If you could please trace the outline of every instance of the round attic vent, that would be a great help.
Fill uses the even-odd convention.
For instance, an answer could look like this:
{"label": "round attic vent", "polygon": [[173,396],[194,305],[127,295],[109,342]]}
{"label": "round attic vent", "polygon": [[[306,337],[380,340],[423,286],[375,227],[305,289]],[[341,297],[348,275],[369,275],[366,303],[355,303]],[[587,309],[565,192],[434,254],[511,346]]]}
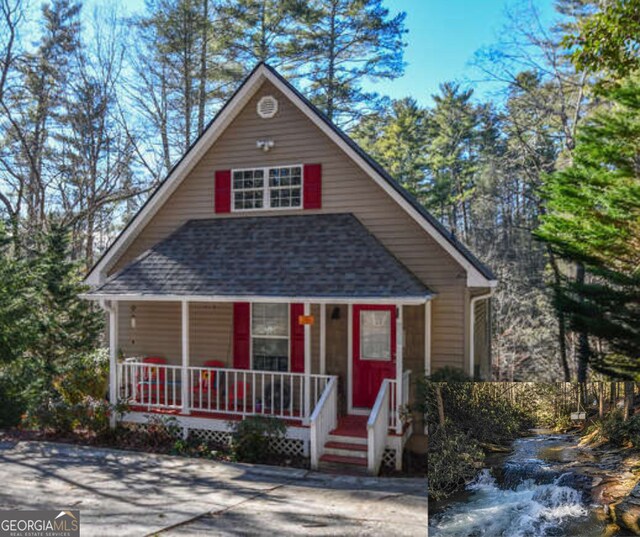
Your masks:
{"label": "round attic vent", "polygon": [[274,117],[278,110],[278,101],[272,96],[264,96],[258,101],[257,106],[257,112],[260,117],[266,119]]}

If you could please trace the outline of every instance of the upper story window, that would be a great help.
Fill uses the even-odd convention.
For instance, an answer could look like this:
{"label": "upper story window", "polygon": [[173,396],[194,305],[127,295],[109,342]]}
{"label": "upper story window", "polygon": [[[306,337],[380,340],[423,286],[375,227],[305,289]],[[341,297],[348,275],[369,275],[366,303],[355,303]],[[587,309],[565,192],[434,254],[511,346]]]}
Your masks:
{"label": "upper story window", "polygon": [[287,166],[234,170],[232,170],[232,207],[234,211],[273,209],[302,208],[302,165]]}

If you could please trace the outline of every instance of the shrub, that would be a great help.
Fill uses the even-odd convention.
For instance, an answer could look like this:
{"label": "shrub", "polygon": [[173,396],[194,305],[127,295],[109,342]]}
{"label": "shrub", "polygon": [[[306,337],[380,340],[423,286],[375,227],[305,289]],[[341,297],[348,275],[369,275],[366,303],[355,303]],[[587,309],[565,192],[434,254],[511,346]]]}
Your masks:
{"label": "shrub", "polygon": [[54,382],[54,387],[65,402],[72,404],[80,403],[87,397],[97,400],[104,399],[107,393],[108,381],[109,358],[107,349],[98,349],[93,352],[80,356],[71,363],[66,365]]}
{"label": "shrub", "polygon": [[453,493],[476,476],[484,458],[484,453],[477,443],[468,433],[464,433],[454,428],[450,423],[443,427],[438,428],[430,438],[428,461],[429,496],[435,500],[444,499]]}
{"label": "shrub", "polygon": [[471,378],[464,373],[461,369],[449,366],[445,366],[434,373],[428,378],[429,381],[434,382],[468,382],[472,380]]}
{"label": "shrub", "polygon": [[232,444],[231,442],[232,455],[235,460],[252,463],[259,462],[268,462],[273,453],[273,440],[283,438],[286,433],[286,425],[281,419],[257,416],[236,422],[229,422],[232,429]]}
{"label": "shrub", "polygon": [[182,432],[182,428],[174,416],[150,415],[148,419],[146,429],[146,440],[149,447],[156,448],[173,444],[177,440],[181,438]]}

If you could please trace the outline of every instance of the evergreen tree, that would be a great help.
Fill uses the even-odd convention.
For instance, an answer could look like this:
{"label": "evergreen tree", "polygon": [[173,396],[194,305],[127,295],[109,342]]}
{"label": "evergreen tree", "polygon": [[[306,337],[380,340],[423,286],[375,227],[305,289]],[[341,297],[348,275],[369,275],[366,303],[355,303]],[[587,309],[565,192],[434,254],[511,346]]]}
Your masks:
{"label": "evergreen tree", "polygon": [[614,105],[593,115],[580,132],[572,166],[550,175],[544,188],[546,199],[546,213],[536,234],[562,258],[584,266],[587,276],[584,280],[565,277],[556,307],[568,315],[575,330],[605,341],[608,347],[603,354],[591,357],[593,367],[612,376],[640,378],[640,218],[640,175],[636,158],[640,151],[640,85],[637,79],[630,79],[607,95]]}
{"label": "evergreen tree", "polygon": [[424,199],[425,191],[427,128],[426,124],[427,112],[419,106],[412,97],[393,101],[379,113],[366,116],[351,132],[352,137],[388,171],[392,176],[419,199]]}
{"label": "evergreen tree", "polygon": [[403,55],[405,27],[405,12],[391,17],[382,0],[313,0],[310,4],[312,11],[300,33],[300,41],[294,54],[304,60],[305,91],[310,98],[331,120],[344,127],[362,115],[363,111],[374,106],[377,98],[376,94],[364,91],[361,84],[365,78],[371,81],[396,78],[402,75],[404,70]]}
{"label": "evergreen tree", "polygon": [[292,54],[296,47],[295,43],[299,38],[300,25],[304,16],[309,13],[306,0],[225,0],[220,8],[223,15],[223,22],[229,33],[229,43],[226,55],[235,62],[243,76],[260,62],[266,62],[274,67],[285,70],[296,70],[297,60]]}
{"label": "evergreen tree", "polygon": [[473,90],[462,90],[457,83],[445,83],[440,86],[440,94],[433,96],[435,104],[428,117],[429,138],[427,148],[427,162],[429,189],[427,204],[446,224],[453,233],[468,241],[470,230],[470,216],[469,203],[475,190],[479,161],[479,152],[481,145],[482,116],[481,109],[471,101]]}

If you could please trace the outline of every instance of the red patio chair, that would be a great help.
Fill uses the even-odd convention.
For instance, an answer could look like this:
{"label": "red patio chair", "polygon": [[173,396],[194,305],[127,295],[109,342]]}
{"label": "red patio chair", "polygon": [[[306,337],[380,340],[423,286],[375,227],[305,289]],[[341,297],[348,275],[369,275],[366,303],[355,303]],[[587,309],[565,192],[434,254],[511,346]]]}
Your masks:
{"label": "red patio chair", "polygon": [[[195,380],[193,388],[194,396],[194,401],[199,401],[202,407],[206,402],[208,407],[209,396],[213,406],[215,407],[217,390],[216,389],[216,371],[214,370],[210,371],[200,370],[198,378]],[[227,365],[221,361],[213,360],[208,360],[203,363],[201,367],[212,368],[223,368]]]}
{"label": "red patio chair", "polygon": [[167,359],[160,357],[145,357],[142,361],[143,365],[140,369],[138,383],[137,382],[138,392],[142,403],[152,403],[156,404],[160,403],[160,399],[164,397],[164,389],[166,374],[166,369],[161,367],[154,367],[152,364],[162,365],[167,363]]}
{"label": "red patio chair", "polygon": [[228,396],[228,410],[237,410],[239,411],[244,410],[244,403],[245,397],[249,396],[250,387],[249,383],[245,382],[236,382],[230,386]]}

